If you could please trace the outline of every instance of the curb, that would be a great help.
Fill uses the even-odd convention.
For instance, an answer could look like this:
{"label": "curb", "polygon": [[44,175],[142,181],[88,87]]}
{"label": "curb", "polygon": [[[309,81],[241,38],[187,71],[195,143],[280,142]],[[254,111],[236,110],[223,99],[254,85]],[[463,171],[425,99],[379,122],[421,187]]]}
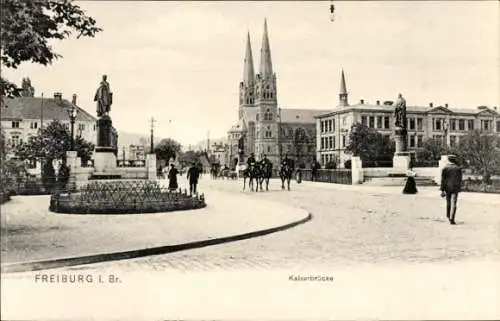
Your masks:
{"label": "curb", "polygon": [[113,261],[137,258],[148,256],[165,254],[215,245],[243,240],[266,235],[281,231],[286,230],[305,223],[312,219],[312,214],[308,213],[307,217],[281,226],[231,236],[179,244],[156,247],[129,251],[108,253],[84,256],[48,260],[31,262],[14,263],[2,265],[1,270],[2,273],[12,273],[27,272],[51,269],[80,265],[99,263],[107,261]]}

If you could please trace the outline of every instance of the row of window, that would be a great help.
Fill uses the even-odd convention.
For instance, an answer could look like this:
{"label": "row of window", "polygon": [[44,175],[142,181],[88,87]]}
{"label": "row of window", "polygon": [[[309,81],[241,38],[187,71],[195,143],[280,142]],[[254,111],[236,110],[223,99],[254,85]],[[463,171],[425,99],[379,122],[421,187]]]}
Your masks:
{"label": "row of window", "polygon": [[[20,121],[12,121],[11,126],[12,124],[12,128],[16,128],[19,129],[20,127]],[[85,124],[81,123],[78,123],[77,130],[80,131],[85,131]],[[37,129],[38,127],[38,122],[30,122],[30,129]],[[66,122],[65,127],[69,129],[69,124],[67,123]],[[93,129],[94,131],[95,129],[95,124]]]}
{"label": "row of window", "polygon": [[[475,129],[475,119],[450,119],[449,124],[447,123],[446,119],[442,118],[433,118],[433,130],[436,131],[446,130],[455,131],[471,131]],[[484,120],[484,119],[480,121],[480,129],[484,131],[493,131],[493,124],[494,126],[493,120]],[[497,121],[496,131],[500,133],[500,121]]]}
{"label": "row of window", "polygon": [[370,128],[387,129],[391,128],[390,127],[390,117],[388,116],[370,116],[362,115],[361,118],[361,123],[366,126]]}
{"label": "row of window", "polygon": [[333,161],[337,163],[338,163],[338,156],[332,153],[327,153],[329,154],[322,154],[320,158],[320,163],[323,167],[324,166],[328,163],[332,162]]}
{"label": "row of window", "polygon": [[[321,137],[320,146],[320,150],[336,149],[335,137],[333,136],[329,136],[327,137]],[[341,136],[342,144],[341,143],[342,148],[345,148],[346,146],[346,137],[347,136],[343,135]]]}
{"label": "row of window", "polygon": [[320,121],[321,133],[332,132],[336,131],[335,130],[335,123],[334,119],[330,119],[326,120]]}

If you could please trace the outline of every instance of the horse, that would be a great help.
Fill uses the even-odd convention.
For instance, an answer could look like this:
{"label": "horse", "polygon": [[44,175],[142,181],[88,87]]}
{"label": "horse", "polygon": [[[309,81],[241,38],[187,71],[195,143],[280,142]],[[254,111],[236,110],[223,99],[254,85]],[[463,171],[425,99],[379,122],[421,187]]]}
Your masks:
{"label": "horse", "polygon": [[210,171],[211,177],[213,179],[217,179],[219,171],[220,165],[216,164],[212,164]]}
{"label": "horse", "polygon": [[285,164],[284,166],[283,164],[280,170],[280,176],[282,183],[282,190],[286,189],[285,188],[284,184],[286,179],[287,183],[287,189],[290,190],[290,182],[292,179],[293,173],[293,169],[289,164]]}
{"label": "horse", "polygon": [[254,179],[256,187],[255,189],[256,193],[258,191],[259,181],[259,171],[260,173],[259,165],[256,163],[252,163],[247,167],[243,170],[243,174],[244,182],[243,190],[245,190],[246,186],[246,181],[248,177],[249,181],[249,186],[251,190],[252,191],[253,191],[254,183]]}
{"label": "horse", "polygon": [[263,191],[262,184],[265,180],[266,183],[266,191],[269,191],[269,181],[272,176],[273,170],[273,164],[270,162],[266,162],[261,165],[261,167],[259,181],[260,190]]}

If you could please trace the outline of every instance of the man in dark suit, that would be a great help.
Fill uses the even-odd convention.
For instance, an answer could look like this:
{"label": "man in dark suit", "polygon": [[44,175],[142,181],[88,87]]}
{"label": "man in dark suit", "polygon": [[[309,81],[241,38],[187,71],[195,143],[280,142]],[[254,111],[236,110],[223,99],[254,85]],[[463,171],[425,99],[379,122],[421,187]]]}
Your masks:
{"label": "man in dark suit", "polygon": [[187,176],[188,181],[189,179],[190,192],[191,196],[194,192],[195,195],[197,192],[197,186],[200,174],[200,170],[198,166],[194,163],[192,163],[190,168],[188,169]]}
{"label": "man in dark suit", "polygon": [[455,217],[457,206],[457,201],[458,195],[461,190],[462,180],[462,171],[457,164],[457,159],[455,155],[450,155],[448,158],[450,163],[445,166],[442,171],[441,176],[441,196],[446,198],[447,205],[446,206],[446,214],[450,224],[455,225]]}

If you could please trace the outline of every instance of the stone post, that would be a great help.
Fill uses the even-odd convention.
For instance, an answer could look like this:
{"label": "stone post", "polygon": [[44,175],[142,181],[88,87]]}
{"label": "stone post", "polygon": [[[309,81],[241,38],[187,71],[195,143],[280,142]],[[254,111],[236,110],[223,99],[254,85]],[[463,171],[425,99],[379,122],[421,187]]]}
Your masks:
{"label": "stone post", "polygon": [[78,155],[76,151],[66,151],[66,164],[69,168],[69,176],[67,184],[68,185],[67,187],[69,191],[74,191],[77,185],[77,178],[80,166],[80,158],[76,156]]}
{"label": "stone post", "polygon": [[155,180],[157,179],[156,166],[156,154],[152,153],[154,154],[147,154],[146,157],[146,163],[147,179],[150,180]]}
{"label": "stone post", "polygon": [[361,158],[354,155],[351,159],[351,165],[352,181],[352,185],[362,184],[364,181],[364,173],[363,171]]}

